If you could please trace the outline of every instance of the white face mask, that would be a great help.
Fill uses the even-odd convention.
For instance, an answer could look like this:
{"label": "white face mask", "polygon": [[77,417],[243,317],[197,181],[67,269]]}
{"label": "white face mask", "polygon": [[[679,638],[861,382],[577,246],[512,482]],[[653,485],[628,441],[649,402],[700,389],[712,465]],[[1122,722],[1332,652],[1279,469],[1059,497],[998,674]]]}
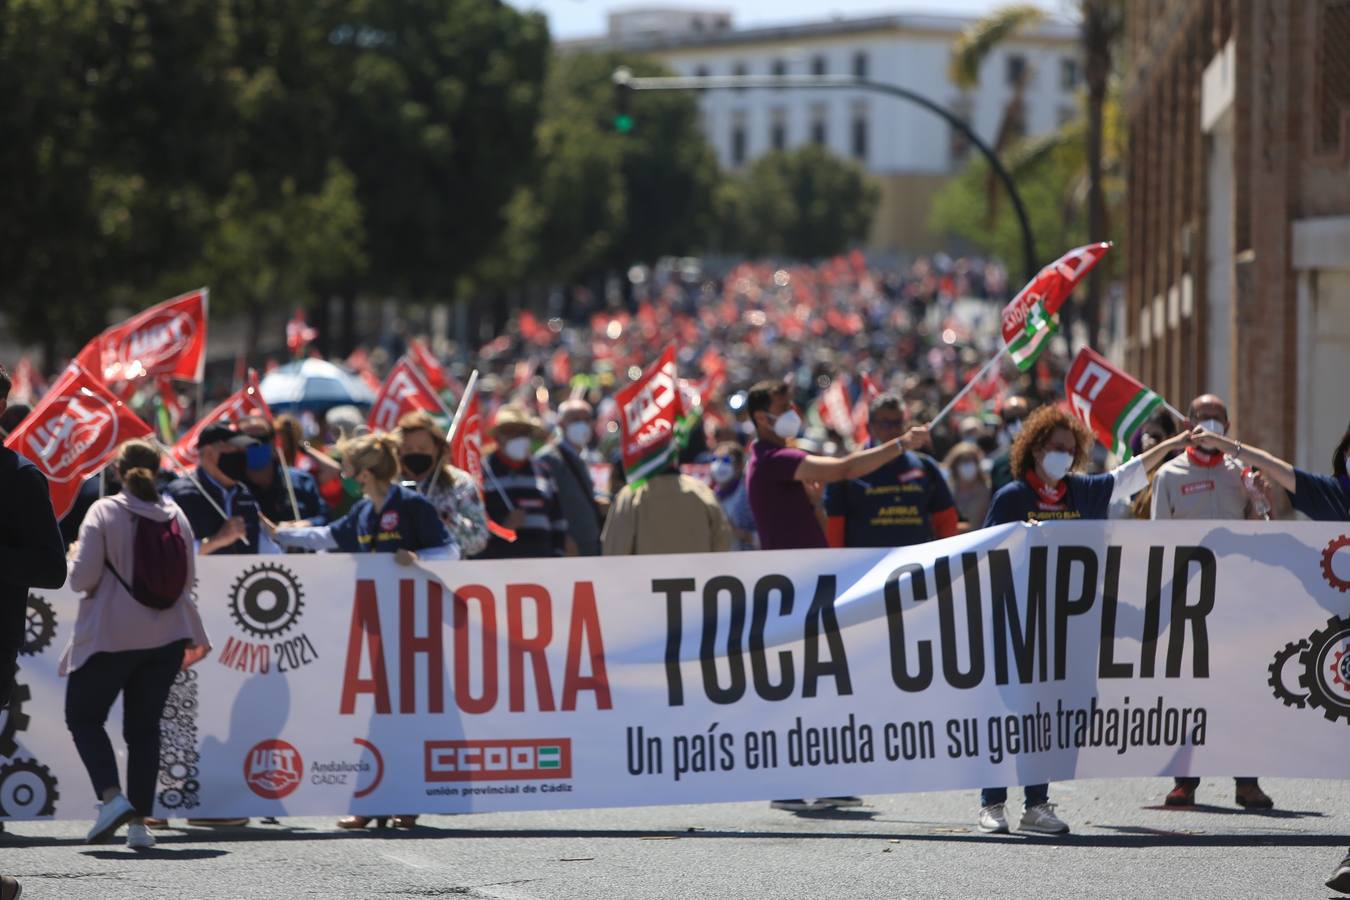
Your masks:
{"label": "white face mask", "polygon": [[784,440],[788,440],[796,437],[801,427],[802,421],[799,415],[795,409],[791,409],[778,417],[773,426],[775,434]]}
{"label": "white face mask", "polygon": [[1073,454],[1057,450],[1051,450],[1046,453],[1041,462],[1041,467],[1047,476],[1054,481],[1059,481],[1067,474],[1074,461]]}
{"label": "white face mask", "polygon": [[971,460],[963,460],[956,465],[955,469],[955,473],[958,479],[962,481],[969,481],[973,480],[977,477],[978,469],[978,464]]}
{"label": "white face mask", "polygon": [[1209,432],[1220,435],[1225,435],[1227,426],[1222,421],[1215,419],[1206,419],[1197,423],[1199,427]]}
{"label": "white face mask", "polygon": [[720,484],[724,484],[732,480],[735,475],[735,464],[731,462],[721,461],[716,461],[711,464],[710,469],[711,476],[716,483]]}
{"label": "white face mask", "polygon": [[522,436],[510,439],[503,444],[502,449],[505,456],[510,459],[518,462],[527,458],[529,454],[531,446],[531,441],[529,437]]}
{"label": "white face mask", "polygon": [[564,436],[567,442],[577,447],[585,447],[589,442],[592,432],[591,423],[583,421],[576,421],[564,426]]}

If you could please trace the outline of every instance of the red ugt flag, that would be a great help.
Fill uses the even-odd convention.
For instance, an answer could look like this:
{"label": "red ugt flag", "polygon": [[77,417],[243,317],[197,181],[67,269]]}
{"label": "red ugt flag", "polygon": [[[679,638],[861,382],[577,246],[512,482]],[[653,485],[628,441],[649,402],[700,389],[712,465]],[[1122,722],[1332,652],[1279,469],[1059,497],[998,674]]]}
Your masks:
{"label": "red ugt flag", "polygon": [[368,426],[373,431],[391,431],[395,429],[400,418],[410,412],[425,411],[450,417],[439,397],[407,357],[402,357],[390,371],[371,409],[368,419]]}
{"label": "red ugt flag", "polygon": [[451,445],[451,463],[456,467],[468,472],[481,487],[482,483],[482,422],[479,401],[476,393],[467,399],[464,413]]}
{"label": "red ugt flag", "polygon": [[219,405],[206,416],[198,420],[194,425],[172,448],[170,454],[175,463],[182,468],[193,468],[198,462],[196,445],[201,432],[210,425],[221,424],[235,425],[244,418],[251,416],[261,416],[271,423],[272,415],[260,392],[256,370],[249,370],[246,385]]}
{"label": "red ugt flag", "polygon": [[647,477],[663,468],[676,448],[675,439],[676,425],[682,414],[682,401],[677,382],[675,348],[672,344],[640,377],[617,394],[616,399],[620,414],[621,449],[623,463],[630,484],[641,484]]}
{"label": "red ugt flag", "polygon": [[6,439],[5,446],[33,461],[47,477],[54,512],[58,520],[68,513],[84,480],[106,466],[122,442],[151,434],[151,428],[136,416],[92,375],[77,364],[72,364],[38,405]]}
{"label": "red ugt flag", "polygon": [[197,382],[202,381],[206,343],[208,290],[203,288],[156,305],[106,330],[84,347],[77,356],[76,362],[107,384],[136,381],[159,376]]}

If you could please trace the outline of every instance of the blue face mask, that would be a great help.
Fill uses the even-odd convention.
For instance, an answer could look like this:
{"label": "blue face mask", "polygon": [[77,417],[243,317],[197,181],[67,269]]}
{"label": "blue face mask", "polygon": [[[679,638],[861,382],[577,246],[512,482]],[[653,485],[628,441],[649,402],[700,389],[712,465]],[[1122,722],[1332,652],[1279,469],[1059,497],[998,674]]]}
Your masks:
{"label": "blue face mask", "polygon": [[246,465],[249,470],[258,471],[265,469],[270,465],[272,458],[272,447],[268,444],[258,444],[245,448]]}

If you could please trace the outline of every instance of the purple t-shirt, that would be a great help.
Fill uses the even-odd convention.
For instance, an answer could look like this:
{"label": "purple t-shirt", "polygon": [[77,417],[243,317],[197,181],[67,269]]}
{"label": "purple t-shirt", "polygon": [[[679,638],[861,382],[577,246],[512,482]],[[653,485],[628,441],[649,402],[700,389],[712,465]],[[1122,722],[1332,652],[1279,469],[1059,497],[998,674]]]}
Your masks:
{"label": "purple t-shirt", "polygon": [[827,541],[802,483],[795,480],[796,469],[808,455],[803,451],[756,441],[752,445],[746,475],[748,497],[763,550],[827,548]]}

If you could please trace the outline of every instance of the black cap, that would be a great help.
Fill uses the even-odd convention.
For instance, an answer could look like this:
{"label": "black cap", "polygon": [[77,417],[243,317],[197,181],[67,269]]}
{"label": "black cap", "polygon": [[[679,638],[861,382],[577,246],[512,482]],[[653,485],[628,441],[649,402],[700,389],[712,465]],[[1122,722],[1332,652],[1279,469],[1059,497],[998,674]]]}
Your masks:
{"label": "black cap", "polygon": [[214,424],[206,427],[200,432],[197,442],[198,451],[209,445],[223,442],[237,448],[246,448],[260,442],[250,436],[239,433],[229,426],[221,424]]}

